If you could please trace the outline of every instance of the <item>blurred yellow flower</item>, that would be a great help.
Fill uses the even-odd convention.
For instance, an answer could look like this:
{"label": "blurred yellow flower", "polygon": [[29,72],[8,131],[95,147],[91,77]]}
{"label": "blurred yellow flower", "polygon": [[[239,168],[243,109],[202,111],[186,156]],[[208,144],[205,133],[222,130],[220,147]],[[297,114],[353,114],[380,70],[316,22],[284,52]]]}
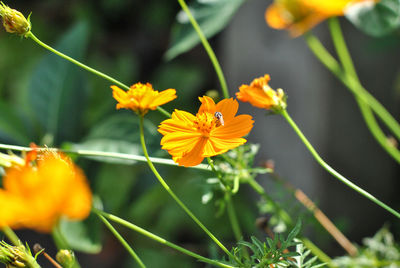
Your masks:
{"label": "blurred yellow flower", "polygon": [[28,154],[25,165],[15,165],[6,169],[6,173],[3,178],[3,187],[0,191],[0,202],[1,206],[0,215],[0,227],[7,226],[14,228],[26,228],[33,229],[40,232],[50,232],[61,217],[66,217],[73,220],[81,220],[86,218],[90,214],[92,199],[92,195],[86,179],[81,169],[74,165],[72,161],[63,154],[47,151],[37,153],[37,157],[34,162],[30,162],[36,154]]}
{"label": "blurred yellow flower", "polygon": [[241,115],[235,116],[238,109],[238,102],[232,98],[222,100],[216,104],[210,97],[205,96],[199,98],[202,104],[195,116],[187,112],[179,110],[175,110],[172,115],[171,119],[164,120],[160,125],[158,131],[164,136],[161,141],[162,148],[168,151],[173,157],[174,161],[183,166],[194,166],[200,164],[205,157],[210,157],[224,153],[245,143],[246,141],[243,137],[249,133],[253,126],[253,121],[251,115]]}
{"label": "blurred yellow flower", "polygon": [[254,106],[259,108],[276,110],[278,111],[286,108],[285,95],[282,89],[274,90],[267,84],[270,80],[270,76],[267,74],[262,77],[254,79],[250,85],[243,85],[239,88],[239,92],[236,93],[236,97],[243,102],[249,102]]}
{"label": "blurred yellow flower", "polygon": [[369,4],[380,1],[378,0],[324,0],[326,1],[318,0],[275,0],[267,9],[265,13],[265,19],[269,26],[276,29],[287,29],[293,37],[299,36],[327,18],[337,16],[343,16],[346,10],[353,5],[361,3]]}
{"label": "blurred yellow flower", "polygon": [[150,110],[155,110],[159,106],[171,101],[177,98],[175,89],[169,89],[159,92],[154,90],[151,84],[149,83],[144,84],[140,83],[136,83],[130,87],[130,91],[125,91],[114,85],[110,87],[113,89],[113,97],[119,102],[116,106],[117,109],[125,108],[126,109],[130,109],[136,112],[140,115],[144,115]]}

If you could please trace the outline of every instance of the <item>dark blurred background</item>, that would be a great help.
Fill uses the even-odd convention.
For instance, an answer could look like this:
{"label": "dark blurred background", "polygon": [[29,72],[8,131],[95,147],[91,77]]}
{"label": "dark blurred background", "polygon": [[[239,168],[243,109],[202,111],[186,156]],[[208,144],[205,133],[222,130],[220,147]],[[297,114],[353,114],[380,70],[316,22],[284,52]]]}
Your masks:
{"label": "dark blurred background", "polygon": [[[232,95],[237,91],[239,86],[267,73],[271,75],[273,88],[283,88],[288,96],[288,111],[324,159],[339,172],[395,209],[400,210],[398,166],[379,146],[368,131],[351,93],[332,76],[314,57],[301,37],[293,39],[284,31],[271,30],[264,22],[264,12],[270,1],[247,0],[225,30],[210,40],[220,60]],[[219,83],[206,53],[201,45],[167,62],[164,56],[171,41],[171,34],[176,28],[176,16],[180,9],[176,1],[153,0],[145,1],[53,1],[18,0],[7,4],[27,15],[31,12],[32,30],[42,41],[80,59],[85,63],[127,84],[150,81],[156,90],[176,87],[179,99],[165,106],[168,111],[177,108],[195,113],[199,107],[197,97],[212,89],[219,89]],[[0,30],[0,142],[27,146],[31,142],[66,148],[85,148],[139,154],[137,119],[127,111],[116,111],[109,82],[79,69],[59,58],[52,56],[32,41],[11,35]],[[249,142],[262,144],[256,161],[259,166],[266,160],[274,160],[277,173],[307,193],[352,241],[360,244],[363,237],[371,236],[385,223],[391,224],[392,232],[399,233],[399,222],[388,213],[344,185],[324,171],[315,161],[286,122],[278,116],[264,116],[266,112],[242,103],[240,112],[254,115],[256,123],[249,137]],[[200,254],[218,258],[218,250],[178,207],[159,185],[145,163],[106,163],[80,158],[78,164],[84,168],[95,194],[99,196],[106,210]],[[360,78],[366,88],[398,119],[399,108],[399,36],[395,34],[382,38],[367,37],[342,18],[341,23]],[[217,217],[217,208],[212,201],[205,205],[201,203],[205,180],[212,175],[194,170],[160,166],[160,171],[177,194],[211,230],[230,246],[234,244],[234,239],[225,214]],[[82,232],[91,239],[74,241],[85,253],[77,253],[82,267],[136,267],[125,251],[97,219],[89,219]],[[149,267],[205,267],[191,259],[127,229],[117,227]],[[254,234],[263,238],[263,231],[256,229],[255,220],[259,215],[253,191],[244,186],[240,195],[235,196],[235,203],[246,238]],[[159,148],[160,137],[155,128],[164,117],[155,111],[148,115],[147,137],[151,156],[170,157]],[[332,255],[343,255],[344,251],[317,225],[311,225],[305,230],[323,250]],[[22,230],[19,235],[31,245],[38,242],[54,256],[56,251],[50,236]],[[314,30],[332,52],[331,42],[326,25],[321,25]],[[279,191],[266,174],[258,177],[271,196]],[[43,267],[48,267],[42,258]]]}

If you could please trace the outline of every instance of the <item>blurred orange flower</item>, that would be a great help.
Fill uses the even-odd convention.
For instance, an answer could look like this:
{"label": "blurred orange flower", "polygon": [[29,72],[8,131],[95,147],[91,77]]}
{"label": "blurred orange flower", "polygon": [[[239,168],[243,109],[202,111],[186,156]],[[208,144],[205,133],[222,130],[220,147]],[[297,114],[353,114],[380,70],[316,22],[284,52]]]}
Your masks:
{"label": "blurred orange flower", "polygon": [[[73,220],[81,220],[87,218],[91,209],[92,195],[88,184],[82,170],[75,166],[71,160],[64,155],[57,153],[48,151],[38,153],[35,163],[27,161],[24,166],[16,165],[6,169],[6,173],[3,178],[3,187],[0,191],[0,202],[1,206],[0,215],[0,227],[7,226],[14,228],[26,228],[33,229],[40,232],[50,232],[61,217],[66,217]],[[32,154],[28,154],[27,160],[32,160]]]}
{"label": "blurred orange flower", "polygon": [[265,19],[269,26],[276,29],[287,29],[293,37],[299,36],[327,18],[337,16],[343,16],[346,10],[353,5],[362,3],[369,4],[380,1],[378,0],[327,0],[323,1],[319,0],[275,0],[267,9],[265,13]]}
{"label": "blurred orange flower", "polygon": [[145,115],[149,110],[155,110],[159,106],[171,101],[177,98],[175,89],[169,89],[159,92],[154,90],[151,84],[149,83],[144,84],[140,83],[136,83],[130,87],[130,91],[125,91],[114,85],[110,87],[113,89],[113,97],[119,102],[116,106],[117,109],[125,108],[126,109],[130,109],[136,112],[141,115]]}
{"label": "blurred orange flower", "polygon": [[250,85],[242,85],[236,95],[239,100],[243,102],[248,102],[255,106],[259,108],[277,110],[286,109],[285,95],[282,89],[278,89],[277,91],[273,90],[268,84],[270,80],[270,76],[267,74],[262,77],[253,80]]}
{"label": "blurred orange flower", "polygon": [[174,161],[183,166],[194,166],[200,164],[205,157],[210,157],[224,153],[245,143],[247,139],[241,138],[249,133],[253,126],[253,121],[251,115],[241,115],[235,116],[238,109],[238,102],[232,98],[223,100],[216,104],[209,96],[198,97],[202,104],[195,116],[187,112],[179,110],[174,111],[171,119],[164,120],[160,125],[158,131],[164,136],[161,141],[162,148],[168,151],[172,156]]}

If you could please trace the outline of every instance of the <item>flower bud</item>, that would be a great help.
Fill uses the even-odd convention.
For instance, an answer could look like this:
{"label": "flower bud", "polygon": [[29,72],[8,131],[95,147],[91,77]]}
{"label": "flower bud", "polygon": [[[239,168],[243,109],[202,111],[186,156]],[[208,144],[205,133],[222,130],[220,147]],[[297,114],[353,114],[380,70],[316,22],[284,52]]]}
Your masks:
{"label": "flower bud", "polygon": [[0,244],[0,262],[4,264],[8,267],[31,267],[31,264],[36,260],[30,255],[30,251],[25,248],[25,246],[21,245],[17,246],[13,246],[9,245],[3,241],[1,241]]}
{"label": "flower bud", "polygon": [[73,266],[75,262],[75,257],[74,252],[70,250],[62,249],[61,251],[60,249],[56,255],[56,259],[63,267],[68,268],[73,267]]}
{"label": "flower bud", "polygon": [[15,33],[22,36],[25,36],[30,32],[31,28],[31,24],[28,16],[27,20],[22,13],[14,9],[12,9],[6,5],[2,2],[0,2],[0,18],[1,16],[3,21],[3,25],[8,33]]}

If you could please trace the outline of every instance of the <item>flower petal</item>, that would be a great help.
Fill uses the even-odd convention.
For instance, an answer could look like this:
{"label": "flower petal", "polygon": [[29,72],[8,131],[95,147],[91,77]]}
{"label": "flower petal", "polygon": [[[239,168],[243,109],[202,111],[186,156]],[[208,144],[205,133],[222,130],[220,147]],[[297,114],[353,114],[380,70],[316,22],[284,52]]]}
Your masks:
{"label": "flower petal", "polygon": [[207,96],[202,96],[204,97],[199,97],[199,99],[201,102],[202,103],[198,111],[199,114],[207,112],[213,114],[216,112],[216,107],[215,103],[213,99]]}
{"label": "flower petal", "polygon": [[232,98],[228,98],[230,99],[224,99],[219,102],[218,103],[216,106],[216,111],[221,112],[222,116],[223,114],[223,119],[225,123],[229,123],[229,121],[233,119],[236,114],[238,110],[239,105],[237,101]]}
{"label": "flower petal", "polygon": [[[216,148],[217,154],[221,154],[227,152],[227,151],[235,148],[245,143],[246,143],[246,139],[242,138],[225,139],[217,138],[213,137],[215,138],[210,139],[211,143],[212,143],[214,148]],[[213,155],[208,155],[211,156]]]}
{"label": "flower petal", "polygon": [[198,141],[195,145],[191,151],[184,153],[181,157],[177,157],[173,159],[180,165],[188,167],[189,166],[194,166],[199,164],[203,161],[204,157],[202,155],[203,151],[208,139],[206,138],[202,138],[198,140]]}
{"label": "flower petal", "polygon": [[253,126],[254,121],[253,121],[251,116],[249,115],[239,115],[231,120],[229,123],[222,126],[216,128],[212,131],[211,132],[210,137],[213,138],[217,138],[227,140],[241,137],[246,135],[249,133]]}
{"label": "flower petal", "polygon": [[157,108],[157,106],[159,106],[169,102],[177,98],[175,89],[166,89],[168,90],[164,90],[157,94],[154,99],[150,106],[153,110]]}
{"label": "flower petal", "polygon": [[192,114],[183,111],[175,110],[172,115],[172,117],[173,118],[164,120],[159,126],[158,131],[163,135],[167,135],[168,133],[177,132],[191,133],[195,131],[195,130],[192,125],[195,118]]}

